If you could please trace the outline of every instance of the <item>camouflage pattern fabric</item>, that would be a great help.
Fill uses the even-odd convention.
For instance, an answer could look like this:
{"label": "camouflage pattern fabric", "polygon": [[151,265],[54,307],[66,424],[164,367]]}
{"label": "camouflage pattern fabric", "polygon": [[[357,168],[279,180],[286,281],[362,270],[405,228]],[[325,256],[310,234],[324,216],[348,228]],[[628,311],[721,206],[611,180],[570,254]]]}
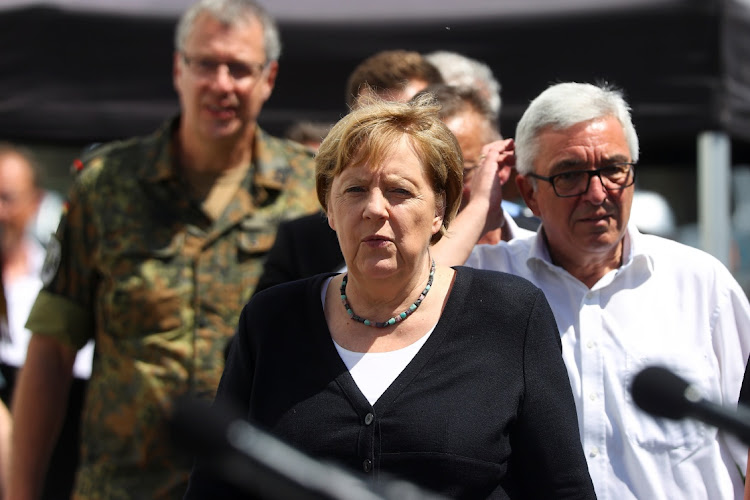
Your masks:
{"label": "camouflage pattern fabric", "polygon": [[211,220],[187,194],[188,190],[177,175],[170,137],[176,126],[175,119],[152,136],[104,145],[89,153],[71,191],[68,208],[56,235],[57,251],[51,252],[44,274],[49,278],[34,307],[26,326],[36,333],[54,337],[79,349],[92,337],[97,342],[94,363],[83,412],[81,461],[74,493],[74,498],[183,498],[192,460],[172,448],[165,419],[175,398],[188,393],[212,399],[223,371],[225,346],[235,331],[242,306],[249,300],[262,269],[263,257],[272,245],[279,221],[319,210],[314,185],[314,164],[309,149],[270,136],[258,129],[255,140],[254,162],[237,192],[218,220]]}

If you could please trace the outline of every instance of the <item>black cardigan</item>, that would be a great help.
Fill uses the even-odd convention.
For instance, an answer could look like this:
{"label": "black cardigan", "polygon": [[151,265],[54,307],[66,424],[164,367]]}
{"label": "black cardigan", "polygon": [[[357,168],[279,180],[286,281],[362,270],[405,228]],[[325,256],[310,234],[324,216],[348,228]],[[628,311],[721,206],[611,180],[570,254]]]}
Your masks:
{"label": "black cardigan", "polygon": [[[423,487],[454,498],[596,498],[580,443],[573,397],[561,355],[561,344],[553,315],[541,291],[525,279],[501,273],[458,267],[456,279],[443,313],[431,337],[373,407],[360,392],[333,345],[321,304],[321,287],[328,274],[285,284],[256,295],[241,314],[238,333],[217,393],[217,404],[239,403],[248,420],[314,457],[325,459],[378,479],[382,472],[412,481]],[[200,464],[194,470],[186,498],[224,498],[243,495],[214,480]]]}

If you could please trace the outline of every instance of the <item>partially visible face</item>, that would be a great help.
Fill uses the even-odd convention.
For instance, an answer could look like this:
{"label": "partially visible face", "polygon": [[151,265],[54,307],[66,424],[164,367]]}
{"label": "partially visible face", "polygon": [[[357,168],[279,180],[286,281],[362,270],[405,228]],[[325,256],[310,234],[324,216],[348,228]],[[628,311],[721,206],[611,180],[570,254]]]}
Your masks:
{"label": "partially visible face", "polygon": [[459,210],[463,209],[470,199],[471,185],[472,178],[476,169],[480,164],[480,155],[484,145],[498,138],[484,118],[477,112],[473,110],[467,110],[448,118],[444,121],[446,125],[456,137],[464,159],[464,166],[463,189],[461,204]]}
{"label": "partially visible face", "polygon": [[414,150],[408,137],[404,135],[381,165],[362,164],[347,167],[333,180],[328,201],[328,218],[330,226],[336,231],[349,272],[356,276],[372,279],[388,278],[399,272],[415,272],[425,255],[432,236],[440,230],[444,214],[438,211],[436,195],[426,170]]}
{"label": "partially visible face", "polygon": [[[536,180],[537,187],[535,191],[530,178],[519,175],[517,179],[518,186],[529,208],[542,219],[551,252],[561,254],[567,258],[582,262],[591,257],[607,255],[619,249],[629,219],[634,190],[633,186],[620,190],[606,191],[597,176],[592,177],[588,190],[585,194],[568,198],[561,198],[556,195],[551,184],[542,180]],[[534,165],[535,174],[549,176],[562,172],[574,170],[592,170],[615,162],[628,162],[632,160],[622,127],[615,117],[607,117],[581,123],[564,130],[545,129],[537,136],[539,152]]]}
{"label": "partially visible face", "polygon": [[15,154],[0,155],[0,246],[6,251],[18,244],[23,239],[25,232],[35,216],[41,200],[41,193],[34,187],[32,170],[22,157]]}
{"label": "partially visible face", "polygon": [[[276,62],[269,63],[257,77],[234,78],[230,75],[226,64],[220,65],[212,75],[202,75],[183,59],[182,54],[176,53],[174,57],[173,82],[180,99],[182,118],[181,125],[190,139],[198,141],[233,140],[243,140],[253,133],[257,119],[262,107],[272,92],[278,67]],[[203,13],[197,18],[192,31],[185,42],[184,52],[191,60],[202,59],[255,66],[266,63],[262,24],[256,19],[230,27],[224,25],[209,15]]]}

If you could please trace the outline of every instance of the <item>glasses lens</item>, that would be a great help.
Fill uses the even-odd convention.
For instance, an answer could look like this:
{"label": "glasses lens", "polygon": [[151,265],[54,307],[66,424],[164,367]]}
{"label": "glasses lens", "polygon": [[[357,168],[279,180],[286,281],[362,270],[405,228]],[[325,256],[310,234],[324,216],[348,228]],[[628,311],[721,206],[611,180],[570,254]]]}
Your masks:
{"label": "glasses lens", "polygon": [[620,187],[624,187],[628,186],[631,178],[631,167],[627,164],[616,164],[600,169],[600,175],[605,184],[605,186],[613,188]]}
{"label": "glasses lens", "polygon": [[210,59],[197,57],[190,57],[186,55],[182,55],[185,63],[195,75],[202,77],[210,76],[215,73],[218,67],[218,63]]}
{"label": "glasses lens", "polygon": [[569,196],[579,194],[585,191],[588,183],[589,176],[587,171],[569,171],[554,176],[553,182],[555,190],[560,196]]}
{"label": "glasses lens", "polygon": [[260,71],[260,67],[237,62],[232,62],[227,64],[228,70],[231,76],[236,80],[255,77]]}
{"label": "glasses lens", "polygon": [[224,62],[210,58],[204,57],[192,57],[184,56],[184,60],[196,75],[202,78],[210,78],[215,76],[221,66],[226,65],[229,75],[235,80],[242,80],[250,78],[257,78],[262,71],[264,65],[257,63],[253,64],[238,62]]}

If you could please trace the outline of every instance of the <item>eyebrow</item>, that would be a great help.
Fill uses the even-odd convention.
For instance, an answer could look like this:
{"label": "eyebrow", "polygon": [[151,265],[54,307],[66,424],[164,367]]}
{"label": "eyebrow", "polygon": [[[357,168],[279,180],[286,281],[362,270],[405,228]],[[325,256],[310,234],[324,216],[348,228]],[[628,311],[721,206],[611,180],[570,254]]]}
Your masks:
{"label": "eyebrow", "polygon": [[[581,170],[583,166],[586,166],[589,162],[581,159],[573,158],[564,159],[556,163],[550,170],[550,175],[551,175],[572,170]],[[620,154],[615,155],[607,158],[603,158],[601,162],[602,165],[609,165],[617,163],[626,163],[630,161],[627,156]]]}

